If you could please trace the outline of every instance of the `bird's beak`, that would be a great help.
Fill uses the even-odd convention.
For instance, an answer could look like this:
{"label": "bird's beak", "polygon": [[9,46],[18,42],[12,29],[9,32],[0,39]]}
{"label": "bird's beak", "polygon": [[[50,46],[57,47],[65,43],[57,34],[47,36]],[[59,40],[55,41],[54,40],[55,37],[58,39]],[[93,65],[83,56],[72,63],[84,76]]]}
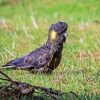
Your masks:
{"label": "bird's beak", "polygon": [[65,38],[66,36],[67,38],[68,33],[66,32],[63,34]]}
{"label": "bird's beak", "polygon": [[66,31],[63,35],[64,39],[63,42],[65,42],[68,35],[68,33]]}

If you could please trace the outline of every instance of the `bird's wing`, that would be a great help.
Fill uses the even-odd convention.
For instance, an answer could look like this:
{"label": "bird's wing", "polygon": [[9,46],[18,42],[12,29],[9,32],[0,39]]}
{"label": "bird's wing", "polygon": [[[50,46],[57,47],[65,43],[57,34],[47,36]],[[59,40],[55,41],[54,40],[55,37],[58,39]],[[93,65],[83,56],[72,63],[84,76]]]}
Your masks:
{"label": "bird's wing", "polygon": [[6,65],[2,65],[5,66],[7,68],[22,68],[20,69],[26,68],[30,68],[32,63],[36,60],[33,58],[32,57],[29,53],[28,55],[23,56],[14,60],[9,61]]}
{"label": "bird's wing", "polygon": [[23,69],[34,68],[32,69],[36,68],[40,68],[44,66],[46,64],[51,60],[51,55],[52,55],[50,51],[51,50],[46,50],[40,49],[34,52],[32,52],[26,55],[16,59],[9,62],[5,65],[2,66],[6,66],[3,68],[19,68]]}

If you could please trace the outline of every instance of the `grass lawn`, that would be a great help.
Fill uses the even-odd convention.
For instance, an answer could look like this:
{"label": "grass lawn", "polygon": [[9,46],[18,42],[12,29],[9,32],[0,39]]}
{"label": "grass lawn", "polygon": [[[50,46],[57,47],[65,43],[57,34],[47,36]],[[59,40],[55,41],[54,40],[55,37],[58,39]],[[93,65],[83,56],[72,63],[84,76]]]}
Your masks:
{"label": "grass lawn", "polygon": [[[56,22],[60,20],[63,21],[67,22],[69,26],[68,29],[68,34],[69,32],[68,38],[65,44],[64,45],[62,60],[58,68],[54,70],[52,74],[50,75],[38,74],[34,74],[27,72],[29,71],[15,70],[2,70],[13,79],[32,84],[41,86],[48,87],[67,92],[73,91],[75,93],[80,95],[78,100],[100,100],[100,1],[98,0],[57,0],[59,1],[53,0],[0,0],[0,66],[11,60],[27,53],[39,47],[46,42],[46,41],[48,34],[48,29],[51,24]],[[34,25],[34,20],[33,22],[34,19],[37,25]],[[67,100],[75,100],[71,98]]]}

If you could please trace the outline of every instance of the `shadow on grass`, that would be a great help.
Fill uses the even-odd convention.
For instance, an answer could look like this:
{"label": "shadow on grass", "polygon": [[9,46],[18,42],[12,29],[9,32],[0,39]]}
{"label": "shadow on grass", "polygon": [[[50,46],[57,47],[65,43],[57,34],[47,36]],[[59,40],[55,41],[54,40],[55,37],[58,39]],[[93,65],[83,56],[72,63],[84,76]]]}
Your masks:
{"label": "shadow on grass", "polygon": [[1,70],[0,73],[3,77],[0,77],[0,100],[100,100],[100,91],[97,92],[99,93],[95,93],[95,94],[91,92],[89,92],[86,90],[85,89],[83,93],[75,93],[72,91],[68,92],[64,92],[60,91],[50,88],[45,87],[37,86],[22,82],[16,81],[12,79],[3,72]]}
{"label": "shadow on grass", "polygon": [[100,100],[100,94],[97,94],[95,95],[91,93],[92,94],[88,93],[80,94],[78,95],[72,92],[66,92],[68,93],[64,93],[62,96],[54,97],[54,98],[49,96],[48,94],[48,96],[43,94],[44,95],[35,94],[37,95],[28,95],[17,97],[9,97],[1,98],[0,100]]}
{"label": "shadow on grass", "polygon": [[31,97],[24,97],[23,99],[23,97],[19,100],[100,100],[100,94],[94,95],[95,94],[90,94],[86,93],[78,95],[74,93],[71,92],[67,93],[69,92],[65,93],[60,97],[56,98],[51,98],[46,96],[40,95],[42,96],[37,95],[39,96],[34,96],[30,98]]}

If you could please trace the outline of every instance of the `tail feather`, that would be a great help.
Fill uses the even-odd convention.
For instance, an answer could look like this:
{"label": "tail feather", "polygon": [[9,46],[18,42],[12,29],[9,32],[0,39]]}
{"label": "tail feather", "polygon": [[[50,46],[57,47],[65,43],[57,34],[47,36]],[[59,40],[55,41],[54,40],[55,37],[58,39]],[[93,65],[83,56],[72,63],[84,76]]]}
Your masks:
{"label": "tail feather", "polygon": [[0,69],[4,69],[15,68],[17,66],[11,65],[2,65],[0,68]]}

